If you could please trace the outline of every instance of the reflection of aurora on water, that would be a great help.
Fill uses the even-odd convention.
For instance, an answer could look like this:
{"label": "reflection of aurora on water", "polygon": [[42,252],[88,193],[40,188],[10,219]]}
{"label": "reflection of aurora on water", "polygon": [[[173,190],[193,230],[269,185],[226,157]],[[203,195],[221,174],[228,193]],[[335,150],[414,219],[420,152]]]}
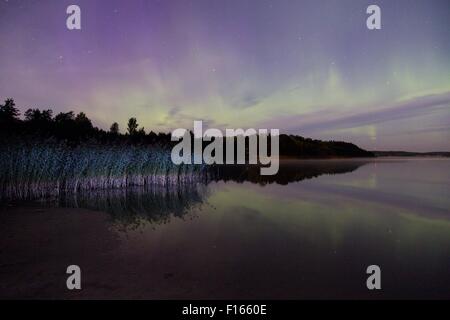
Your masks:
{"label": "reflection of aurora on water", "polygon": [[187,183],[162,187],[147,188],[143,187],[130,187],[121,189],[99,190],[94,190],[62,195],[56,202],[58,206],[90,209],[109,213],[115,222],[129,226],[136,226],[144,222],[154,224],[165,223],[169,221],[171,217],[182,217],[205,204],[208,193],[207,185],[211,182],[228,181],[241,183],[246,181],[263,185],[272,183],[285,184],[314,178],[324,174],[338,174],[351,172],[368,162],[363,160],[345,160],[331,161],[318,160],[314,161],[283,161],[278,174],[274,176],[260,176],[258,166],[229,166],[211,167],[203,182]]}

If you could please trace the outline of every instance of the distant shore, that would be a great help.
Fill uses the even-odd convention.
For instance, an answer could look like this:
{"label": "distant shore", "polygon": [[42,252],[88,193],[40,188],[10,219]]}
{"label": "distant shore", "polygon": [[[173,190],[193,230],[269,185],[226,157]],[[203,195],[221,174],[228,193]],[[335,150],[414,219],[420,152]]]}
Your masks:
{"label": "distant shore", "polygon": [[377,157],[450,157],[450,152],[418,152],[396,151],[370,151]]}

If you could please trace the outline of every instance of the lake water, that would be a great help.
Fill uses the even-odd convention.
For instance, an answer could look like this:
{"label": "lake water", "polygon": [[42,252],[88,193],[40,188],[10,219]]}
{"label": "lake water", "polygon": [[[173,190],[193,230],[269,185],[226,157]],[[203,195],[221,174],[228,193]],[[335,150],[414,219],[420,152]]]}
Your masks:
{"label": "lake water", "polygon": [[[265,180],[251,173],[230,175],[226,182],[219,178],[206,185],[184,186],[176,190],[137,190],[96,192],[59,199],[54,203],[40,202],[13,204],[0,209],[0,298],[66,298],[207,299],[230,298],[234,299],[387,298],[450,298],[450,159],[386,159],[291,161],[283,164],[279,177]],[[72,264],[80,265],[82,272],[82,291],[66,290],[66,267]],[[366,287],[366,267],[374,264],[381,267],[381,290],[369,291]]]}

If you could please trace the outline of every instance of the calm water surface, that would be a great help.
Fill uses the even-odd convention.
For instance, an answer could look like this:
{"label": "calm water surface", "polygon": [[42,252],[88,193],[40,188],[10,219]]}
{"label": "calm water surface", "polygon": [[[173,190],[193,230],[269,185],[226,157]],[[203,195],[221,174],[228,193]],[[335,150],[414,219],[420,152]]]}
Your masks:
{"label": "calm water surface", "polygon": [[[0,298],[138,298],[163,299],[272,298],[276,299],[333,298],[450,298],[450,159],[379,159],[362,160],[292,161],[284,164],[277,179],[264,181],[250,173],[212,182],[207,185],[186,186],[175,190],[155,190],[151,192],[139,190],[98,192],[60,199],[52,204],[41,202],[14,204],[0,210]],[[82,269],[82,291],[70,292],[65,288],[66,266],[77,263]],[[372,264],[380,265],[382,272],[382,290],[375,292],[366,290],[366,267]]]}

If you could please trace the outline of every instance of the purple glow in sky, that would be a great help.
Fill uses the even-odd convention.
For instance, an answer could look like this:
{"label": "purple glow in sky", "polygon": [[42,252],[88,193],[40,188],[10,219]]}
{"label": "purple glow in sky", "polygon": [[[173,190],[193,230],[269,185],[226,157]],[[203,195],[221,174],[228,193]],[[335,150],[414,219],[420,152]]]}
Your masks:
{"label": "purple glow in sky", "polygon": [[[123,129],[128,118],[134,116],[147,131],[168,131],[178,127],[192,128],[193,120],[202,120],[217,128],[233,127],[278,128],[282,131],[315,138],[351,141],[367,149],[426,151],[435,150],[450,151],[450,5],[448,0],[391,0],[387,1],[329,0],[318,1],[284,0],[163,0],[70,0],[0,0],[0,98],[13,97],[22,112],[30,107],[51,108],[56,112],[73,110],[86,112],[96,125],[106,129],[116,120]],[[368,30],[366,26],[366,7],[376,3],[382,10],[382,30]],[[81,7],[82,29],[69,31],[66,27],[66,9],[71,3]]]}

